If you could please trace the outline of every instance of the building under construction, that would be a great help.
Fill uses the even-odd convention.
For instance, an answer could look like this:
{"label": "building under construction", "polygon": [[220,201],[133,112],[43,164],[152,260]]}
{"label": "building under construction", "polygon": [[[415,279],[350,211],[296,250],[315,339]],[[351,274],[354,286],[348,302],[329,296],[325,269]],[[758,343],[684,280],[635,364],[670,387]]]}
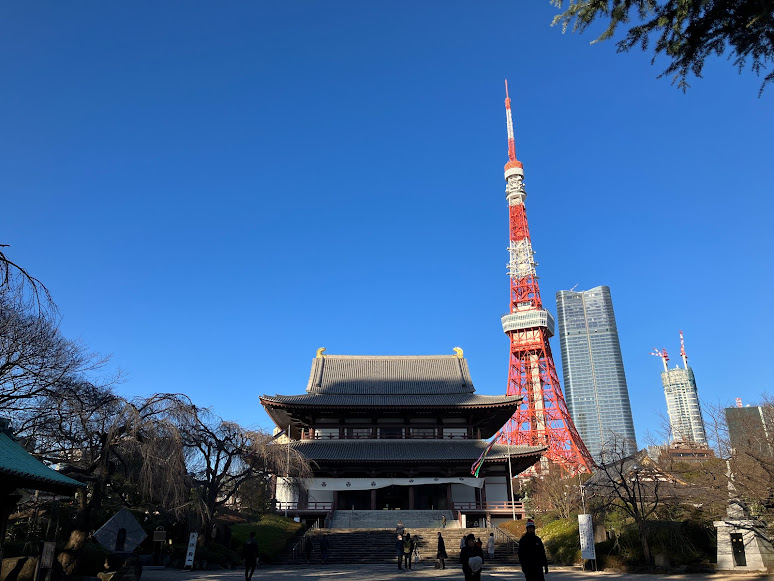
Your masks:
{"label": "building under construction", "polygon": [[654,349],[652,354],[661,358],[664,366],[661,376],[666,399],[672,441],[691,443],[698,446],[707,446],[706,433],[694,374],[687,362],[687,356],[685,351],[683,334],[680,330],[681,350],[681,355],[684,367],[675,366],[671,370],[668,365],[669,358],[666,350]]}

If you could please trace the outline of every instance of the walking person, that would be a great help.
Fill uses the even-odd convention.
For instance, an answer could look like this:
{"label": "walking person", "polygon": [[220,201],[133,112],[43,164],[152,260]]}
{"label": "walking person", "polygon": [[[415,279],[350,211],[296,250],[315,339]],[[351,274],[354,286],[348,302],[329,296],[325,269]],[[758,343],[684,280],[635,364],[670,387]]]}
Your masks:
{"label": "walking person", "polygon": [[447,553],[445,549],[445,542],[442,536],[441,532],[438,532],[437,547],[437,552],[436,556],[438,560],[440,569],[445,569],[445,561],[448,557]]}
{"label": "walking person", "polygon": [[252,578],[254,572],[257,564],[258,554],[258,545],[255,537],[256,533],[255,532],[251,532],[247,541],[245,541],[243,548],[243,556],[245,560],[245,580],[248,581]]}
{"label": "walking person", "polygon": [[535,524],[532,519],[528,519],[526,527],[526,532],[519,541],[518,551],[519,561],[525,576],[526,581],[544,581],[544,573],[548,575],[548,568],[545,550],[542,540],[535,534],[536,530]]}
{"label": "walking person", "polygon": [[397,555],[397,559],[398,569],[402,569],[403,557],[403,539],[401,534],[398,534],[395,546],[396,551]]}
{"label": "walking person", "polygon": [[445,529],[447,524],[447,519],[446,515],[442,515],[441,522],[441,527]]}
{"label": "walking person", "polygon": [[466,545],[466,536],[464,533],[463,535],[460,542],[460,550],[462,550]]}
{"label": "walking person", "polygon": [[409,571],[412,567],[412,558],[415,547],[415,542],[411,538],[410,533],[406,533],[403,537],[403,555],[405,568]]}
{"label": "walking person", "polygon": [[405,533],[405,529],[401,519],[397,522],[396,529],[396,534],[401,536]]}
{"label": "walking person", "polygon": [[321,557],[322,563],[327,563],[330,546],[330,543],[327,532],[320,541],[320,545]]}
{"label": "walking person", "polygon": [[489,561],[493,560],[494,557],[495,545],[494,533],[490,533],[490,535],[487,542],[487,550],[489,557]]}
{"label": "walking person", "polygon": [[313,549],[313,540],[309,535],[305,535],[304,537],[305,543],[304,548],[307,564],[311,563],[311,556]]}
{"label": "walking person", "polygon": [[481,572],[483,564],[483,554],[480,547],[476,546],[475,535],[469,534],[465,539],[465,544],[460,553],[460,561],[463,570],[465,581],[480,581],[481,577]]}

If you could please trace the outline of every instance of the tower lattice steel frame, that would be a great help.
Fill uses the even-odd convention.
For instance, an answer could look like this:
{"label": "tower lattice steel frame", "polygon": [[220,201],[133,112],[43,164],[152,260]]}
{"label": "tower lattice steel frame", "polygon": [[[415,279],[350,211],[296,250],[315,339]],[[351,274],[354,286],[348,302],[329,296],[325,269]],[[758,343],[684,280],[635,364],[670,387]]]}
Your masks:
{"label": "tower lattice steel frame", "polygon": [[524,201],[527,195],[524,184],[523,164],[516,158],[512,117],[507,82],[505,99],[509,160],[505,165],[506,197],[509,207],[509,224],[510,236],[508,272],[510,277],[510,309],[501,319],[504,331],[510,338],[510,354],[507,395],[522,395],[523,404],[505,426],[502,440],[515,445],[545,445],[548,449],[544,457],[570,472],[589,471],[594,464],[573,423],[560,386],[548,339],[554,334],[554,318],[542,305]]}

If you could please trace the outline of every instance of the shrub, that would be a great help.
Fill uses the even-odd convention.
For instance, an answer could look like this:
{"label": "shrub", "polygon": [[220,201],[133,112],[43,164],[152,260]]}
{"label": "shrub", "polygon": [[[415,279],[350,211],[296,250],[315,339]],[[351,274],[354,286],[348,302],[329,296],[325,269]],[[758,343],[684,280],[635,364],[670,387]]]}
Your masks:
{"label": "shrub", "polygon": [[105,570],[105,564],[106,558],[110,555],[110,551],[105,548],[101,545],[95,542],[90,542],[85,543],[78,557],[78,566],[74,574],[84,576],[96,576],[96,574]]}
{"label": "shrub", "polygon": [[578,562],[581,558],[579,534],[579,527],[577,519],[558,519],[545,525],[542,529],[540,535],[543,540],[549,559],[558,564],[571,565]]}
{"label": "shrub", "polygon": [[241,554],[243,545],[249,536],[249,532],[255,532],[259,550],[259,559],[270,562],[274,560],[277,554],[283,550],[291,539],[302,529],[303,525],[291,519],[272,514],[265,514],[258,523],[237,524],[232,527],[232,546]]}

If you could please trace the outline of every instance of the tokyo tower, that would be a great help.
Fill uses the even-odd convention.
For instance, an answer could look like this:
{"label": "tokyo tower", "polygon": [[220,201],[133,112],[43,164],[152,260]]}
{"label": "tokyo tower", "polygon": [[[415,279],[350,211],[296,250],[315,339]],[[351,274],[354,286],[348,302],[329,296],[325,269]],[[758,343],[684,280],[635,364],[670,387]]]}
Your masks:
{"label": "tokyo tower", "polygon": [[558,379],[548,339],[554,334],[554,318],[542,305],[525,207],[525,191],[523,165],[516,157],[513,125],[507,81],[505,99],[509,160],[504,167],[506,199],[509,207],[509,224],[510,236],[508,272],[510,277],[510,309],[501,319],[503,329],[510,339],[510,353],[507,394],[523,396],[522,405],[504,427],[502,441],[515,445],[547,446],[546,458],[571,473],[590,471],[594,463],[571,419]]}

